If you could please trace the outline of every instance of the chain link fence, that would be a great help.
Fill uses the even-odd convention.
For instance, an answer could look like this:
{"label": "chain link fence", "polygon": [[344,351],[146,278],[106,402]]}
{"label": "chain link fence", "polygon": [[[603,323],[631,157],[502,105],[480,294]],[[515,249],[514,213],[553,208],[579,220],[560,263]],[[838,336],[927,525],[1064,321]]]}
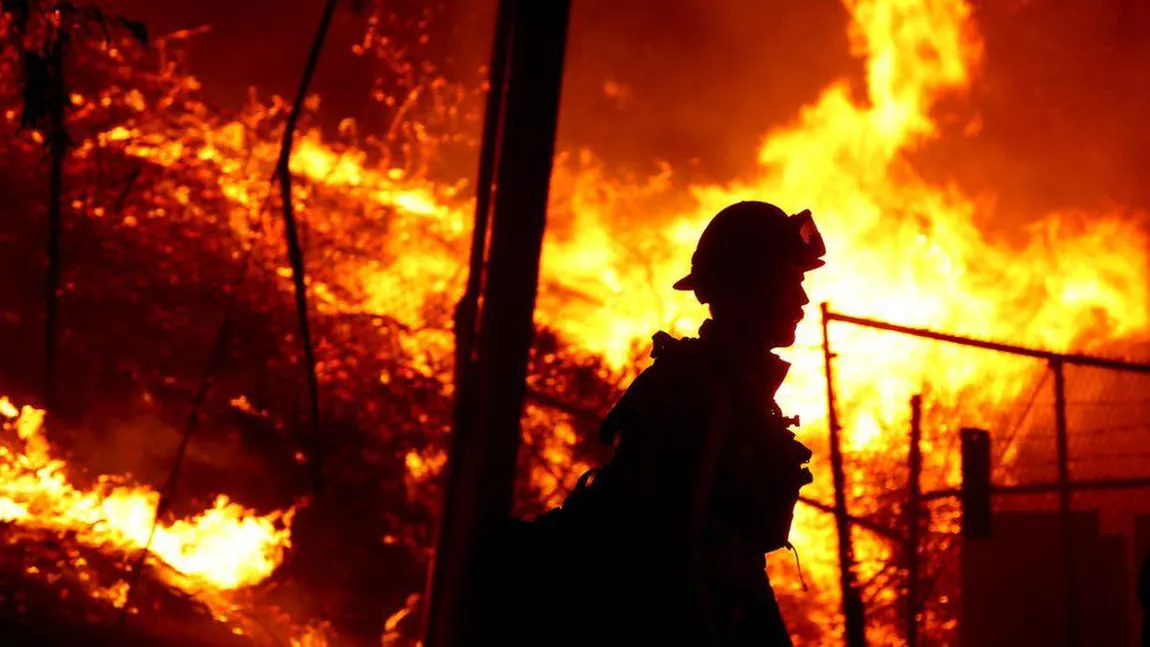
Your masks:
{"label": "chain link fence", "polygon": [[[847,559],[853,566],[843,585],[845,599],[857,598],[862,617],[851,618],[850,604],[844,605],[849,643],[851,621],[865,625],[867,640],[911,644],[1049,644],[1054,645],[1137,644],[1139,609],[1134,594],[1137,568],[1150,546],[1150,366],[1091,356],[1056,353],[956,336],[831,312],[824,305],[824,341],[832,431],[830,442],[841,450],[833,468],[842,475],[842,508],[833,512],[887,529],[885,537],[852,522]],[[986,429],[989,439],[990,533],[981,537],[963,536],[963,509],[976,504],[964,491],[962,429]],[[905,363],[897,381],[875,373],[875,354]],[[978,475],[966,474],[967,486],[976,488]]]}

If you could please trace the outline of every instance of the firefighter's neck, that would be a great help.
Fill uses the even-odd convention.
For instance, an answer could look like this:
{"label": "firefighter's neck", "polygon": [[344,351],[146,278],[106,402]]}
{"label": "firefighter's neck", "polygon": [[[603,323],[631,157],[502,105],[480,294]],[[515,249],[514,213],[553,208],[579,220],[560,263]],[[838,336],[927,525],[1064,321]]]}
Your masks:
{"label": "firefighter's neck", "polygon": [[757,354],[768,353],[779,344],[772,343],[771,336],[764,326],[754,324],[743,318],[717,316],[712,312],[712,318],[703,324],[709,329],[708,334],[711,335],[725,347],[733,351]]}

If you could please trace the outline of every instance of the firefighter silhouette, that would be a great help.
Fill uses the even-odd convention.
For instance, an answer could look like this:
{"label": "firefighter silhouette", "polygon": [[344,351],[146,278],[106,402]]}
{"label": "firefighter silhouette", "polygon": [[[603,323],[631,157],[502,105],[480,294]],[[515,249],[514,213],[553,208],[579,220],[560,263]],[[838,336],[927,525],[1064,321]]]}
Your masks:
{"label": "firefighter silhouette", "polygon": [[807,465],[812,453],[796,440],[792,428],[799,420],[785,417],[773,399],[790,366],[771,351],[794,343],[796,327],[808,302],[802,283],[805,272],[821,266],[825,248],[809,211],[791,215],[765,202],[738,202],[718,212],[701,235],[688,275],[673,286],[691,292],[711,310],[697,337],[677,339],[662,331],[653,336],[653,364],[636,378],[603,422],[599,437],[615,447],[608,463],[585,474],[562,506],[532,523],[540,540],[522,541],[513,548],[528,571],[522,584],[530,595],[508,598],[523,614],[515,629],[522,634],[511,643],[537,645],[791,645],[790,639],[765,572],[765,553],[786,547],[799,490],[812,480]]}

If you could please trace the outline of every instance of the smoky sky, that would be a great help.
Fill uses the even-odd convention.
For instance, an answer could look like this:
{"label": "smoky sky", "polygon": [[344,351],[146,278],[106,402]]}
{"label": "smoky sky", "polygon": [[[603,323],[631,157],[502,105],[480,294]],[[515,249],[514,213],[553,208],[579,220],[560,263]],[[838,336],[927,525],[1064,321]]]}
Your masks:
{"label": "smoky sky", "polygon": [[[846,10],[834,0],[805,1],[715,0],[574,0],[560,123],[560,148],[594,150],[611,168],[641,173],[653,170],[656,159],[670,162],[694,182],[732,180],[754,163],[755,152],[767,130],[787,123],[832,80],[847,77],[865,101],[862,63],[848,55]],[[1097,0],[1089,3],[1064,0],[975,2],[973,18],[986,46],[970,92],[938,107],[945,138],[915,155],[925,174],[939,180],[953,179],[972,193],[995,192],[1003,210],[1030,215],[1057,208],[1099,209],[1111,204],[1150,208],[1150,183],[1144,182],[1150,159],[1150,4],[1139,0]],[[240,105],[252,85],[265,94],[293,94],[323,2],[295,0],[102,0],[102,8],[146,21],[154,35],[210,24],[211,30],[193,40],[188,65],[204,83],[206,96],[225,107]],[[377,70],[369,59],[349,53],[364,31],[365,16],[347,5],[338,13],[313,89],[323,97],[322,121],[328,126],[349,115],[371,130],[377,106],[368,96]],[[473,83],[486,60],[494,16],[494,1],[456,0],[430,3],[407,1],[380,4],[389,11],[414,15],[435,6],[428,54],[445,74]],[[961,132],[975,117],[982,125],[976,134]]]}

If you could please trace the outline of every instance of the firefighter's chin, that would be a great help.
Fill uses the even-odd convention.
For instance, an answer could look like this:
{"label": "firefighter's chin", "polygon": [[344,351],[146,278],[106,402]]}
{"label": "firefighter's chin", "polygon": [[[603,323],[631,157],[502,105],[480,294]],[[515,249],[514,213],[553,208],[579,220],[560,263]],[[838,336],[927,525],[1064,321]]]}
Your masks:
{"label": "firefighter's chin", "polygon": [[767,345],[771,348],[779,348],[788,347],[794,344],[796,340],[798,321],[786,321],[784,322],[778,322],[773,328],[768,336],[768,341]]}
{"label": "firefighter's chin", "polygon": [[772,552],[786,547],[789,541],[789,535],[793,523],[794,509],[798,501],[797,492],[788,505],[784,504],[778,511],[769,527],[764,529],[763,536],[759,537],[763,552]]}

